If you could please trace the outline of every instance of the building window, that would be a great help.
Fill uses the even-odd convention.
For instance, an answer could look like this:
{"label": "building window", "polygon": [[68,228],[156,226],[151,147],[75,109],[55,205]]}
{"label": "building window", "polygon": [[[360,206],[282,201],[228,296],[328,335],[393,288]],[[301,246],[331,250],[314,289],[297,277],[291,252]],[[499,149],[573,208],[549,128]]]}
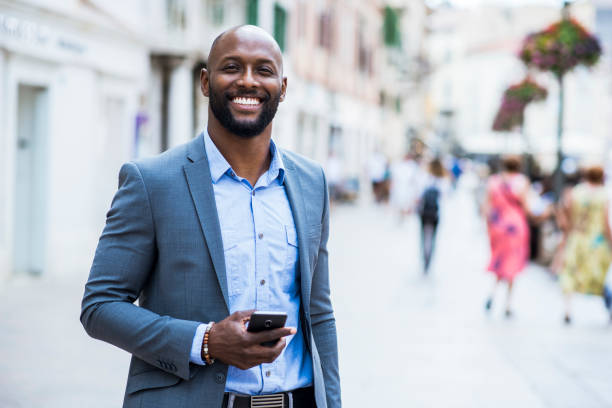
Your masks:
{"label": "building window", "polygon": [[274,9],[274,37],[278,43],[280,47],[281,51],[285,51],[285,46],[287,13],[285,9],[281,6],[279,4],[275,4]]}
{"label": "building window", "polygon": [[399,48],[401,45],[400,20],[399,16],[398,11],[394,9],[387,5],[384,10],[383,36],[385,45],[389,47],[395,47]]}
{"label": "building window", "polygon": [[218,26],[223,24],[224,20],[224,0],[208,0],[208,6],[210,19],[213,24]]}
{"label": "building window", "polygon": [[306,17],[307,9],[306,5],[304,1],[300,1],[297,6],[298,7],[297,14],[297,33],[299,38],[303,38],[305,36],[306,30]]}
{"label": "building window", "polygon": [[324,48],[331,50],[333,41],[332,36],[332,16],[331,12],[325,12],[320,15],[319,20],[319,45]]}
{"label": "building window", "polygon": [[365,20],[360,17],[357,26],[357,31],[356,35],[357,39],[357,66],[359,71],[363,73],[369,73],[371,66],[371,54],[365,43]]}
{"label": "building window", "polygon": [[259,1],[257,0],[247,0],[247,24],[256,25],[258,24],[258,15]]}
{"label": "building window", "polygon": [[184,0],[166,0],[167,20],[168,28],[173,31],[182,31],[186,29],[186,5]]}

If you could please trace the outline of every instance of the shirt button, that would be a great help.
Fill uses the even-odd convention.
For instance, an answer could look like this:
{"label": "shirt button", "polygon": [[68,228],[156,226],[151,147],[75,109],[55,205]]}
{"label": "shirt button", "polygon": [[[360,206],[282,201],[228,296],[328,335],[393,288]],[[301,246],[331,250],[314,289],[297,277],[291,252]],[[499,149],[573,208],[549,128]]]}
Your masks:
{"label": "shirt button", "polygon": [[265,285],[266,282],[265,279],[263,279],[260,281],[260,285],[263,285],[261,286]]}
{"label": "shirt button", "polygon": [[270,371],[266,371],[265,373],[266,377],[270,377],[271,373]]}
{"label": "shirt button", "polygon": [[263,233],[259,233],[258,236],[259,239],[263,239],[264,234]]}
{"label": "shirt button", "polygon": [[256,192],[255,193],[255,189],[252,190],[252,195],[255,196]]}
{"label": "shirt button", "polygon": [[215,376],[215,382],[219,384],[221,384],[225,382],[225,374],[221,372],[217,372]]}

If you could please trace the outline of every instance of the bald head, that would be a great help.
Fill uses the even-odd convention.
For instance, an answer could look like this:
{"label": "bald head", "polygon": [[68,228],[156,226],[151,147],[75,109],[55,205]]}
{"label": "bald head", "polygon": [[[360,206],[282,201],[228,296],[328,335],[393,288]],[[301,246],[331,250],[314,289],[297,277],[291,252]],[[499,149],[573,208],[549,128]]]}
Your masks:
{"label": "bald head", "polygon": [[223,32],[216,37],[211,46],[208,61],[208,66],[213,66],[219,59],[223,55],[237,46],[242,45],[250,48],[255,47],[262,49],[267,53],[269,58],[274,60],[278,65],[282,71],[283,64],[282,57],[282,52],[277,42],[268,32],[257,26],[251,25],[241,25],[229,29]]}

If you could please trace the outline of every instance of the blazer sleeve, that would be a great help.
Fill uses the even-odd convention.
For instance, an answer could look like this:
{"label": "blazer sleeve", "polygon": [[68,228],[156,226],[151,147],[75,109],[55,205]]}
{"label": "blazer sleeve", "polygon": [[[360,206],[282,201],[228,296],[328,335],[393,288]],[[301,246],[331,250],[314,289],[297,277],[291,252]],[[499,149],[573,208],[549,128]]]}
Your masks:
{"label": "blazer sleeve", "polygon": [[329,198],[327,182],[321,169],[324,189],[324,197],[321,232],[321,238],[317,260],[313,274],[310,306],[312,330],[313,337],[319,353],[323,374],[326,392],[327,408],[341,408],[341,396],[338,357],[337,337],[335,319],[330,297],[327,242],[329,235]]}
{"label": "blazer sleeve", "polygon": [[199,323],[162,316],[134,304],[154,269],[157,255],[154,221],[147,191],[141,174],[136,164],[128,162],[122,166],[119,176],[119,186],[107,216],[106,225],[100,238],[83,296],[80,319],[86,331],[91,337],[105,341],[125,350],[152,365],[185,379],[190,377],[189,358],[194,334]]}

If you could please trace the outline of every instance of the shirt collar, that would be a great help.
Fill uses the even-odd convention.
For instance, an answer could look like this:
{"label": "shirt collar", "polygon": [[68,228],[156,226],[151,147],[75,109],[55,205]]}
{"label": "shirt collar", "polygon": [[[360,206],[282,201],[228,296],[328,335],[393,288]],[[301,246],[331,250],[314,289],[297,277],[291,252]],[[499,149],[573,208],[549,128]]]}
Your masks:
{"label": "shirt collar", "polygon": [[268,179],[268,184],[278,177],[280,185],[284,183],[285,169],[281,153],[272,139],[270,141],[270,149],[272,158],[269,169],[267,173]]}
{"label": "shirt collar", "polygon": [[218,181],[231,167],[227,161],[220,152],[206,131],[204,137],[205,144],[205,148],[210,170],[211,174],[212,181],[215,185]]}
{"label": "shirt collar", "polygon": [[[215,185],[221,177],[231,169],[230,165],[215,145],[207,131],[205,131],[204,139],[206,153],[208,160],[212,181]],[[269,184],[278,177],[280,184],[283,184],[285,175],[285,169],[281,154],[273,140],[270,140],[270,150],[272,157],[268,171],[266,172],[267,176],[267,184]]]}

